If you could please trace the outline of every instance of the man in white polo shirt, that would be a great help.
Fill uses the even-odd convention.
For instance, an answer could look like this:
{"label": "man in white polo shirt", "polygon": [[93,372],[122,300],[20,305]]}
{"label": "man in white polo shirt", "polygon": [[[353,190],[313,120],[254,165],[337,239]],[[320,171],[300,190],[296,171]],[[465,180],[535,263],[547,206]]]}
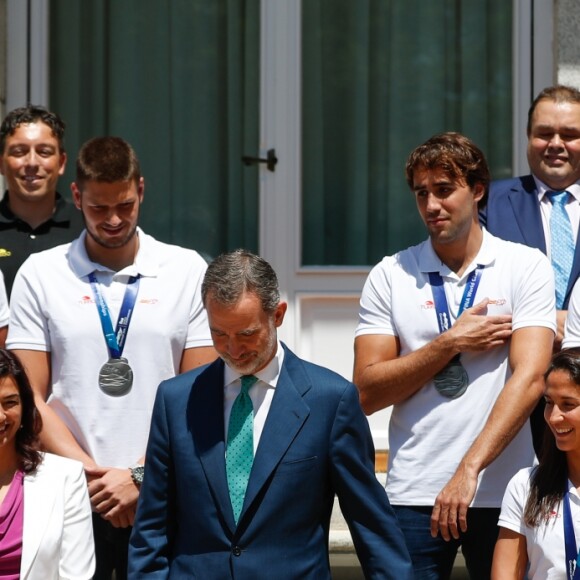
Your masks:
{"label": "man in white polo shirt", "polygon": [[104,137],[85,142],[78,155],[76,180],[72,187],[74,202],[83,215],[86,229],[76,241],[30,256],[17,274],[12,294],[12,309],[7,346],[18,354],[28,371],[43,420],[42,442],[49,451],[81,460],[85,464],[93,508],[97,561],[96,579],[111,578],[114,570],[117,580],[126,577],[128,539],[144,470],[143,463],[151,414],[158,384],[163,380],[216,359],[199,290],[207,265],[196,252],[158,242],[137,227],[144,186],[137,157],[129,144],[117,137]]}
{"label": "man in white polo shirt", "polygon": [[405,534],[417,579],[448,578],[460,544],[471,578],[489,578],[500,505],[507,481],[520,467],[531,465],[534,455],[529,428],[522,429],[542,392],[543,374],[549,362],[556,325],[553,276],[549,260],[537,250],[495,238],[479,226],[478,207],[485,204],[490,179],[487,164],[481,151],[468,139],[456,133],[438,134],[412,152],[406,166],[407,180],[416,197],[418,210],[429,232],[429,240],[384,259],[370,273],[361,298],[360,318],[355,341],[355,379],[366,414],[394,405],[389,430],[390,449],[387,491]]}

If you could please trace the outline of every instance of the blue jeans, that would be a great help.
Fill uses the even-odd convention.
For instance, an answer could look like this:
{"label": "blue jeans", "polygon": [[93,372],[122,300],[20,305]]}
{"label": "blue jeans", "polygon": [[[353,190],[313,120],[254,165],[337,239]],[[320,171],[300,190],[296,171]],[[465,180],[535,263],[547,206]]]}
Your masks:
{"label": "blue jeans", "polygon": [[491,567],[494,548],[499,529],[497,525],[500,512],[500,508],[469,508],[467,516],[467,532],[460,534],[459,540],[451,539],[448,543],[439,534],[435,539],[430,536],[430,518],[433,507],[417,506],[402,506],[392,505],[406,540],[407,547],[410,553],[416,578],[423,580],[446,580],[450,577],[459,546],[461,546],[471,580],[489,580],[491,573]]}

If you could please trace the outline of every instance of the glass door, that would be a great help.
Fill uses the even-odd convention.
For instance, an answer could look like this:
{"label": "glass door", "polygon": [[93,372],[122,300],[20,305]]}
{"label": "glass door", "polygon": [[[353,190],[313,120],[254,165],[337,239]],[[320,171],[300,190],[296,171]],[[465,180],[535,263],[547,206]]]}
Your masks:
{"label": "glass door", "polygon": [[194,248],[210,258],[226,250],[243,247],[258,251],[258,167],[243,165],[242,156],[256,150],[259,138],[260,32],[260,1],[195,0],[164,2],[153,0],[105,0],[98,2],[79,2],[75,0],[52,0],[50,12],[50,104],[67,122],[66,143],[72,155],[63,183],[73,181],[74,153],[84,141],[94,136],[110,134],[122,136],[134,146],[140,159],[146,184],[141,224],[144,229],[162,240]]}

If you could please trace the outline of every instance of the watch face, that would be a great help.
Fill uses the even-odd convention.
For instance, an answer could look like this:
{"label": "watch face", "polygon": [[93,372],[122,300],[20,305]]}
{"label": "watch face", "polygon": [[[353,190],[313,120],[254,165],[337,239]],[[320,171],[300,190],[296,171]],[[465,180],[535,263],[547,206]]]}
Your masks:
{"label": "watch face", "polygon": [[140,465],[132,468],[131,469],[131,476],[134,482],[139,485],[142,484],[144,476],[144,466]]}

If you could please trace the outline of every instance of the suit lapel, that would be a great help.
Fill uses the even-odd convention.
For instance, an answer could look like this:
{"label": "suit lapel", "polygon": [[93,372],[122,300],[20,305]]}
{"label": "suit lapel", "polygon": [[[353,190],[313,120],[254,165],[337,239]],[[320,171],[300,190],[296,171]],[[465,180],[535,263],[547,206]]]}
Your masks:
{"label": "suit lapel", "polygon": [[223,411],[224,407],[223,390],[224,362],[219,359],[197,377],[192,389],[192,394],[189,404],[188,415],[196,446],[204,472],[216,504],[217,508],[222,511],[223,517],[233,534],[235,526],[228,489],[225,465],[224,420]]}
{"label": "suit lapel", "polygon": [[276,389],[256,454],[244,502],[244,506],[240,518],[242,520],[247,509],[256,498],[260,490],[273,472],[295,438],[310,413],[310,409],[303,399],[304,394],[311,388],[310,383],[300,360],[285,347],[285,357]]}
{"label": "suit lapel", "polygon": [[540,249],[546,255],[546,243],[544,235],[539,204],[536,191],[535,182],[531,176],[527,176],[521,180],[522,188],[514,186],[508,195],[512,208],[515,220],[526,245]]}
{"label": "suit lapel", "polygon": [[[534,178],[530,175],[521,178],[521,187],[514,187],[508,195],[516,222],[526,245],[540,249],[546,255],[547,251],[536,188]],[[580,227],[579,229],[572,267],[564,304],[564,309],[568,309],[568,303],[574,285],[580,274]]]}
{"label": "suit lapel", "polygon": [[21,577],[26,578],[35,559],[42,540],[49,524],[54,502],[54,494],[50,485],[42,476],[42,463],[34,474],[24,476],[24,507],[23,530],[23,542],[21,564]]}

